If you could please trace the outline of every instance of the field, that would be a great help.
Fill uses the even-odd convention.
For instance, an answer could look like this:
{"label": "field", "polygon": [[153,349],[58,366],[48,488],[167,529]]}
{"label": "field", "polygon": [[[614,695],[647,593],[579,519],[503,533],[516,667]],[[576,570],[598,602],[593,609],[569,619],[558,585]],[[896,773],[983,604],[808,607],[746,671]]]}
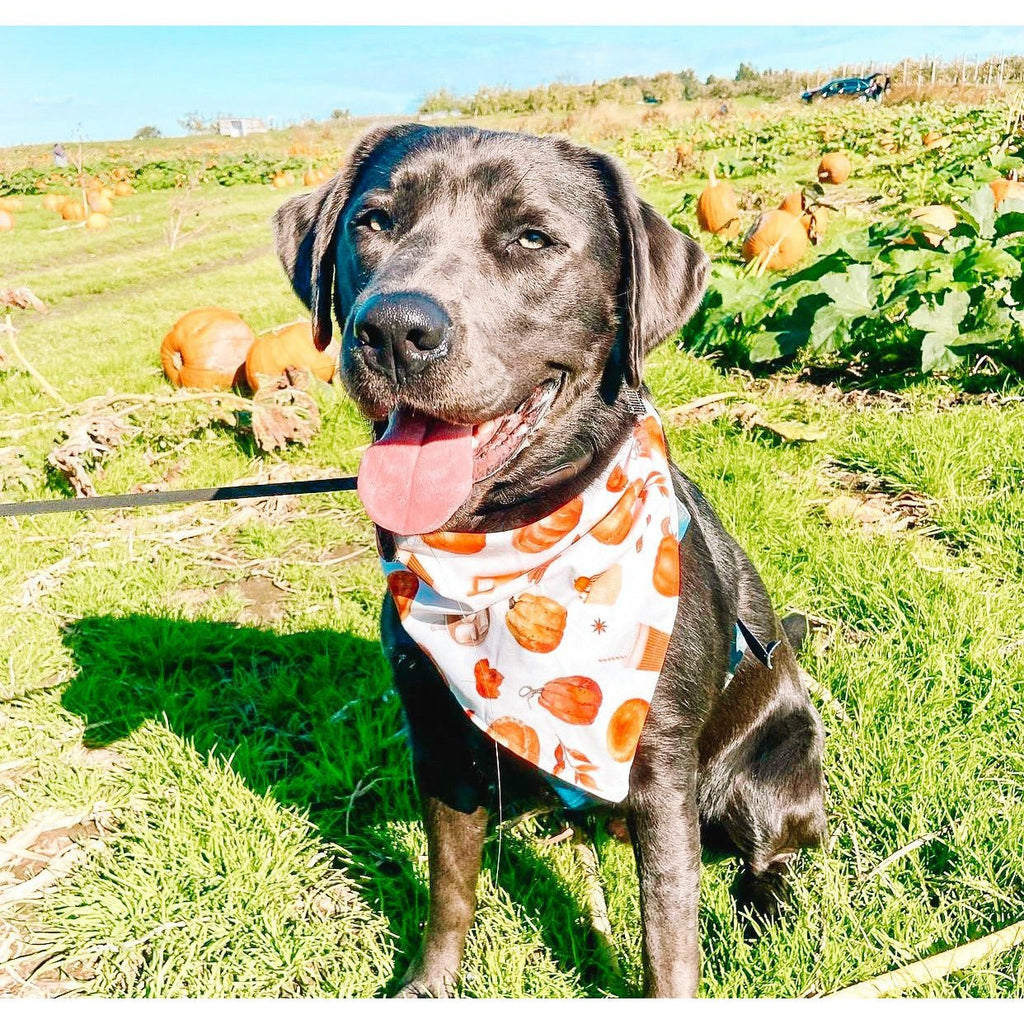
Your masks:
{"label": "field", "polygon": [[[474,123],[564,131],[621,155],[648,200],[703,243],[716,261],[708,302],[693,323],[652,357],[646,379],[666,419],[672,451],[758,565],[777,608],[805,610],[816,625],[802,659],[828,732],[825,766],[831,834],[828,849],[802,854],[792,913],[751,942],[729,896],[737,864],[707,860],[701,885],[704,996],[820,996],[1024,919],[1024,407],[1021,270],[1024,203],[996,207],[988,183],[1021,166],[1020,97],[982,104],[810,107],[746,100],[720,116],[714,103],[483,118]],[[0,520],[0,995],[374,996],[391,993],[415,950],[426,913],[426,858],[399,709],[377,641],[382,582],[370,527],[355,498],[342,495]],[[209,304],[239,311],[257,333],[305,315],[271,251],[270,214],[302,185],[271,188],[274,172],[335,165],[360,126],[341,125],[233,142],[184,140],[86,147],[86,170],[107,182],[125,165],[135,193],[115,200],[109,228],[94,233],[43,210],[40,191],[72,190],[72,176],[47,184],[44,152],[0,153],[0,170],[23,197],[14,231],[0,235],[0,286],[31,288],[48,310],[13,309],[13,334],[0,334],[0,500],[70,497],[69,474],[47,459],[59,444],[101,493],[355,472],[368,432],[338,383],[313,389],[322,424],[311,442],[266,454],[253,439],[249,399],[172,391],[159,368],[159,341],[182,312]],[[600,827],[595,843],[622,975],[613,972],[586,931],[586,872],[557,814],[505,824],[489,842],[461,989],[468,996],[634,996],[642,979],[635,875],[630,848]],[[738,244],[698,231],[694,210],[712,161],[738,192],[742,230],[799,186],[828,210],[826,237],[787,273],[744,269]],[[921,996],[1024,996],[1024,956],[1018,947],[914,990]],[[956,209],[958,229],[929,243],[909,211],[940,202]],[[850,152],[854,171],[844,185],[817,186],[814,168],[826,148]],[[948,141],[925,150],[928,129]]]}

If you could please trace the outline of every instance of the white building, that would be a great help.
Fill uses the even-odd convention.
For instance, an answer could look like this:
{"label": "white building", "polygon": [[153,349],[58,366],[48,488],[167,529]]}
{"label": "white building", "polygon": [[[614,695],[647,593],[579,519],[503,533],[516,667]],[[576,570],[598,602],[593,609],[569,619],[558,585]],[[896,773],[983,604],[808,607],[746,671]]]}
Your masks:
{"label": "white building", "polygon": [[235,137],[242,137],[247,135],[267,132],[268,128],[263,120],[258,118],[222,118],[217,121],[218,131],[220,135]]}

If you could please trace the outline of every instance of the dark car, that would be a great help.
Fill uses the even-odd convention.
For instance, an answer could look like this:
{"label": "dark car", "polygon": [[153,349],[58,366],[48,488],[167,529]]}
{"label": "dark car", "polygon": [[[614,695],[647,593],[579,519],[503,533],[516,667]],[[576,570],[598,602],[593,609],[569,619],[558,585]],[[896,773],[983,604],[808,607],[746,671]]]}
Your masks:
{"label": "dark car", "polygon": [[865,77],[852,77],[835,79],[816,89],[805,91],[802,95],[802,100],[808,103],[835,97],[858,98],[880,102],[891,86],[891,79],[887,74],[881,72]]}

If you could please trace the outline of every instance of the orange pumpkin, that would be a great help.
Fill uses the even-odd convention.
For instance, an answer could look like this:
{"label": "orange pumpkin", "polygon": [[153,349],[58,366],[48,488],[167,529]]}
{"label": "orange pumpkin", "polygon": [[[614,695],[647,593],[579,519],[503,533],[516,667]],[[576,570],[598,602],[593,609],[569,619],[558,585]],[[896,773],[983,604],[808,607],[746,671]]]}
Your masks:
{"label": "orange pumpkin", "polygon": [[7,210],[0,210],[0,233],[12,231],[14,228],[15,224],[13,216]]}
{"label": "orange pumpkin", "polygon": [[313,340],[310,321],[304,320],[284,326],[260,336],[251,347],[245,360],[245,376],[252,390],[259,389],[261,376],[277,379],[289,368],[306,369],[325,382],[330,382],[336,369],[340,347],[339,343],[330,344],[325,351],[318,350]]}
{"label": "orange pumpkin", "polygon": [[63,206],[68,201],[68,197],[55,194],[48,194],[43,197],[43,208],[51,212],[59,212]]}
{"label": "orange pumpkin", "polygon": [[823,240],[828,219],[824,208],[820,206],[813,206],[799,219],[810,241],[815,244]]}
{"label": "orange pumpkin", "polygon": [[760,216],[745,237],[742,248],[743,257],[747,262],[762,261],[765,268],[771,270],[787,269],[801,260],[807,250],[808,236],[799,219],[782,210],[768,210]]}
{"label": "orange pumpkin", "polygon": [[512,717],[504,717],[495,720],[487,730],[490,736],[500,742],[511,751],[517,755],[534,764],[538,763],[540,756],[540,742],[536,731],[524,723]]}
{"label": "orange pumpkin", "polygon": [[640,453],[642,457],[649,458],[656,453],[663,458],[667,458],[667,449],[664,434],[656,419],[652,416],[648,416],[635,427],[634,435],[638,443]]}
{"label": "orange pumpkin", "polygon": [[583,509],[582,498],[576,497],[544,518],[514,532],[512,543],[516,550],[526,553],[538,553],[551,547],[573,530],[579,523]]}
{"label": "orange pumpkin", "polygon": [[86,217],[85,209],[82,203],[76,200],[68,199],[60,208],[62,219],[66,221],[84,221]]}
{"label": "orange pumpkin", "polygon": [[591,725],[596,718],[602,704],[602,692],[597,682],[589,677],[581,676],[570,676],[553,679],[540,688],[539,705],[562,721],[574,725]]}
{"label": "orange pumpkin", "polygon": [[405,619],[409,614],[412,602],[415,597],[419,587],[419,580],[414,574],[405,570],[397,570],[387,574],[387,586],[401,619]]}
{"label": "orange pumpkin", "polygon": [[633,525],[636,505],[643,487],[643,481],[638,479],[633,481],[612,509],[591,531],[591,535],[602,544],[618,545],[625,539]]}
{"label": "orange pumpkin", "polygon": [[1013,200],[1024,201],[1024,182],[1008,179],[998,179],[989,183],[990,189],[992,190],[997,207],[1007,200]]}
{"label": "orange pumpkin", "polygon": [[423,541],[429,546],[433,548],[455,554],[475,554],[483,550],[486,544],[486,535],[481,533],[467,533],[436,531],[422,536]]}
{"label": "orange pumpkin", "polygon": [[820,162],[817,173],[818,180],[825,183],[840,184],[848,179],[852,170],[852,165],[848,156],[841,152],[831,152],[824,155]]}
{"label": "orange pumpkin", "polygon": [[119,181],[115,183],[113,190],[116,197],[126,197],[133,194],[133,188],[127,181]]}
{"label": "orange pumpkin", "polygon": [[487,699],[493,699],[499,696],[500,686],[504,679],[503,674],[496,669],[490,666],[488,659],[481,659],[474,665],[474,673],[476,688],[479,695]]}
{"label": "orange pumpkin", "polygon": [[110,199],[101,192],[90,192],[87,197],[88,205],[90,212],[107,215],[113,211],[113,205]]}
{"label": "orange pumpkin", "polygon": [[701,229],[727,237],[735,237],[739,230],[739,211],[736,197],[731,185],[726,181],[718,181],[712,168],[709,184],[701,194],[697,204],[697,219]]}
{"label": "orange pumpkin", "polygon": [[653,573],[653,580],[654,586],[658,593],[668,597],[678,596],[680,589],[680,582],[679,543],[676,537],[672,535],[669,529],[669,522],[667,518],[663,523],[663,536],[658,545]]}
{"label": "orange pumpkin", "polygon": [[606,483],[606,487],[609,491],[616,492],[621,492],[627,485],[628,481],[628,477],[620,465],[616,465],[613,469]]}
{"label": "orange pumpkin", "polygon": [[805,208],[805,198],[802,190],[798,190],[786,196],[780,204],[778,208],[797,217],[801,216]]}
{"label": "orange pumpkin", "polygon": [[520,646],[534,653],[548,653],[556,648],[562,640],[567,620],[567,611],[562,605],[548,597],[528,593],[510,601],[510,607],[505,619],[508,630]]}
{"label": "orange pumpkin", "polygon": [[178,320],[163,340],[161,347],[161,362],[168,379],[176,386],[226,389],[241,382],[244,376],[246,356],[255,339],[252,331],[236,313],[217,307],[204,307],[189,312]]}
{"label": "orange pumpkin", "polygon": [[11,196],[0,197],[0,211],[4,211],[8,213],[14,213],[20,211],[23,206],[23,200],[19,197]]}
{"label": "orange pumpkin", "polygon": [[109,219],[104,213],[90,213],[86,223],[87,229],[93,231],[106,230],[109,226]]}
{"label": "orange pumpkin", "polygon": [[621,763],[629,761],[633,758],[649,709],[649,703],[641,698],[633,698],[623,703],[613,714],[607,726],[606,741],[609,752],[615,761]]}

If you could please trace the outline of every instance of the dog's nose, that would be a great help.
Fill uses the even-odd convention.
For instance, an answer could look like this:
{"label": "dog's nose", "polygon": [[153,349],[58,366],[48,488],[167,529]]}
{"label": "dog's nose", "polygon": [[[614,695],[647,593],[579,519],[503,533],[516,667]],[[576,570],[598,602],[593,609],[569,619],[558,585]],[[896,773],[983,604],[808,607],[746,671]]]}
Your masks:
{"label": "dog's nose", "polygon": [[367,300],[356,312],[353,322],[353,332],[357,341],[372,352],[373,359],[385,373],[392,368],[397,379],[417,375],[431,363],[447,355],[452,323],[447,313],[436,301],[424,294],[409,292],[376,295]]}

